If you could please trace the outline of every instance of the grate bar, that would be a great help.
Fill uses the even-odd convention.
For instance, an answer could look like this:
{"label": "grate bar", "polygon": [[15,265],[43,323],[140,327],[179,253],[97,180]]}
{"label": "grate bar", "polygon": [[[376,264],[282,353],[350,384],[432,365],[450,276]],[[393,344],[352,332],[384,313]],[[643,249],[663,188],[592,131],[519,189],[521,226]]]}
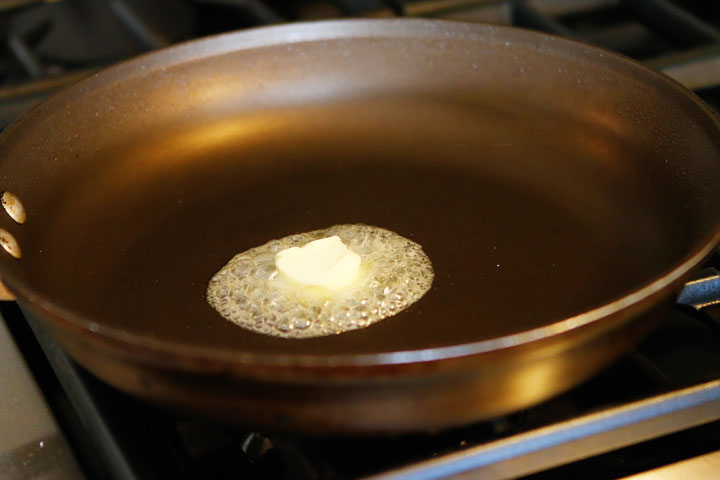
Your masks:
{"label": "grate bar", "polygon": [[692,14],[666,0],[623,0],[620,5],[637,15],[637,19],[643,22],[649,27],[661,32],[663,36],[670,38],[680,46],[687,48],[711,44],[720,43],[720,31]]}
{"label": "grate bar", "polygon": [[672,433],[684,430],[720,419],[720,379],[585,416],[508,438],[478,446],[368,478],[365,480],[428,480],[444,478],[481,478],[488,480],[515,478],[566,464]]}

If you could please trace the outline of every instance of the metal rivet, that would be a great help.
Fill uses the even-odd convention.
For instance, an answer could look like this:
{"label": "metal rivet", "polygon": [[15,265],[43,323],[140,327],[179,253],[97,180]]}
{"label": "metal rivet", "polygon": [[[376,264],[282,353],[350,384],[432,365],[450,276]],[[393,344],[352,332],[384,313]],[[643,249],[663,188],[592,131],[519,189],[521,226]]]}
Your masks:
{"label": "metal rivet", "polygon": [[20,259],[22,256],[21,250],[19,244],[13,235],[8,232],[7,230],[0,228],[0,244],[4,250],[14,257]]}
{"label": "metal rivet", "polygon": [[5,284],[0,281],[0,301],[12,301],[16,300],[16,296],[7,288]]}
{"label": "metal rivet", "polygon": [[0,194],[0,202],[5,210],[11,218],[21,225],[26,221],[26,211],[19,198],[10,192],[6,191]]}

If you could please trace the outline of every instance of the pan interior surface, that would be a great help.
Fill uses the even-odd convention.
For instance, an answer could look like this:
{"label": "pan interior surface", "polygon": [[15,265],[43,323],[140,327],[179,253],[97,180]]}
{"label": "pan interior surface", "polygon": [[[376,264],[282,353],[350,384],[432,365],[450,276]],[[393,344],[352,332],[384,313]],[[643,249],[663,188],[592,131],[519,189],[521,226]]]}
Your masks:
{"label": "pan interior surface", "polygon": [[[112,326],[144,335],[217,347],[304,352],[320,347],[337,353],[446,345],[512,334],[573,316],[632,290],[678,254],[675,244],[655,241],[673,234],[662,220],[672,206],[639,179],[620,144],[609,148],[616,167],[608,166],[606,159],[572,140],[584,137],[551,122],[540,127],[499,111],[479,112],[430,98],[396,99],[380,98],[274,112],[187,129],[165,130],[101,154],[120,169],[75,186],[78,200],[56,214],[51,232],[59,247],[47,252],[45,261],[58,267],[55,275],[34,279],[42,289]],[[365,223],[388,228],[421,244],[434,265],[436,277],[432,290],[409,310],[364,330],[321,339],[285,340],[250,333],[221,318],[205,301],[207,282],[233,255],[276,238],[342,223]],[[554,137],[553,128],[563,129],[563,140]]]}
{"label": "pan interior surface", "polygon": [[[326,51],[327,65],[287,63],[285,81],[248,89],[239,81],[237,94],[227,87],[227,76],[243,74],[236,60],[177,67],[113,85],[75,105],[78,123],[56,134],[57,139],[76,136],[75,150],[63,149],[54,160],[65,165],[40,196],[34,197],[22,181],[13,187],[43,222],[29,220],[20,240],[27,252],[22,264],[25,281],[64,308],[108,327],[142,337],[217,350],[294,354],[345,354],[402,351],[455,345],[500,337],[544,326],[590,310],[636,290],[683,258],[708,231],[686,211],[693,206],[679,200],[685,183],[670,171],[683,154],[681,146],[659,159],[646,126],[612,113],[603,99],[576,112],[569,108],[589,87],[579,84],[576,92],[548,80],[537,92],[512,94],[487,74],[471,86],[454,80],[453,70],[428,60],[419,74],[397,60],[403,73],[366,88],[331,88],[356,82],[372,49],[366,44],[354,59],[362,65],[337,64],[340,47]],[[422,245],[436,272],[432,289],[404,312],[365,329],[317,339],[283,339],[249,332],[223,319],[204,299],[208,281],[235,254],[273,239],[343,223],[363,223],[387,228]],[[189,80],[195,80],[195,94],[179,99]],[[443,86],[432,83],[439,68],[447,77]],[[511,66],[497,60],[498,76]],[[95,131],[87,134],[93,118],[98,118]],[[444,58],[431,48],[427,58]],[[163,91],[177,92],[171,102]],[[463,51],[457,55],[490,55]],[[633,98],[630,89],[618,97]],[[717,153],[707,144],[706,156]],[[544,101],[553,93],[558,101]]]}

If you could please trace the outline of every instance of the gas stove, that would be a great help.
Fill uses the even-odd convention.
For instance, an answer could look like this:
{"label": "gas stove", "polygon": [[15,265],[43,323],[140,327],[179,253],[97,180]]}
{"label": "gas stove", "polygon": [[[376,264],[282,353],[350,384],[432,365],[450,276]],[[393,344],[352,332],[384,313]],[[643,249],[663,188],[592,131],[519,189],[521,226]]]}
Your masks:
{"label": "gas stove", "polygon": [[[0,413],[5,433],[0,433],[0,478],[269,478],[304,479],[557,478],[603,479],[630,476],[641,479],[702,476],[702,470],[720,472],[720,305],[709,305],[720,300],[720,253],[710,259],[692,289],[688,289],[635,350],[581,386],[534,407],[492,420],[443,431],[390,437],[330,438],[252,431],[168,412],[138,401],[100,382],[74,363],[32,317],[13,304],[0,304],[0,354],[3,359],[0,386]],[[106,2],[17,0],[0,4],[0,28],[7,47],[0,64],[0,123],[6,124],[46,96],[104,66],[143,52],[204,35],[280,22],[348,17],[427,17],[510,25],[545,31],[612,49],[664,71],[694,90],[715,108],[720,108],[720,5],[703,1],[635,0],[526,0],[366,0],[300,1],[166,0],[153,2],[110,0]]]}

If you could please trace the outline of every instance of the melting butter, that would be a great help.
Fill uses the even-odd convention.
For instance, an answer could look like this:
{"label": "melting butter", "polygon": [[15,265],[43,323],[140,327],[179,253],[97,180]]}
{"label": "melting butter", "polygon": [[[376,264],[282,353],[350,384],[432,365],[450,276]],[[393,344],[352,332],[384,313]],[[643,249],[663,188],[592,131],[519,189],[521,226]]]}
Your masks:
{"label": "melting butter", "polygon": [[332,236],[312,241],[301,247],[291,247],[281,251],[275,255],[275,264],[280,274],[289,280],[296,283],[300,286],[315,286],[333,290],[339,290],[351,283],[356,278],[361,262],[360,255],[348,249],[338,236]]}
{"label": "melting butter", "polygon": [[[308,338],[338,334],[366,327],[397,314],[422,298],[432,285],[434,274],[431,262],[420,245],[387,229],[363,224],[343,224],[324,229],[289,236],[269,242],[236,255],[210,280],[207,291],[207,301],[224,318],[253,332],[285,338]],[[282,253],[299,251],[307,253]]]}

